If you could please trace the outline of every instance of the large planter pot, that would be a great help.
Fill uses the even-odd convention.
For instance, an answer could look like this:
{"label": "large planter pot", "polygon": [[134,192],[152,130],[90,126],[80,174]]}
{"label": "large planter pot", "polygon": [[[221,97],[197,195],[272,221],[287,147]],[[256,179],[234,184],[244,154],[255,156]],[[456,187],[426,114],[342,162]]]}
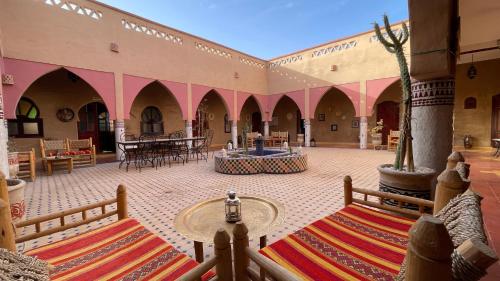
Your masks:
{"label": "large planter pot", "polygon": [[371,134],[372,140],[372,145],[379,146],[377,145],[382,145],[382,133],[378,133],[374,134]]}
{"label": "large planter pot", "polygon": [[26,216],[26,212],[25,201],[24,197],[25,191],[26,182],[24,180],[16,179],[7,179],[7,183],[9,199],[10,202],[11,216],[14,223],[20,222],[25,220]]}
{"label": "large planter pot", "polygon": [[[400,171],[394,169],[392,164],[384,164],[377,167],[379,174],[379,190],[385,192],[420,198],[430,200],[432,182],[436,174],[434,170],[426,167],[416,167],[414,172],[408,172],[404,170]],[[390,199],[384,199],[384,203],[390,205],[395,206],[399,203]],[[405,208],[418,210],[418,206],[411,204],[405,206]]]}
{"label": "large planter pot", "polygon": [[16,178],[19,171],[19,162],[18,153],[16,152],[9,152],[8,155],[9,173],[9,177],[11,178]]}

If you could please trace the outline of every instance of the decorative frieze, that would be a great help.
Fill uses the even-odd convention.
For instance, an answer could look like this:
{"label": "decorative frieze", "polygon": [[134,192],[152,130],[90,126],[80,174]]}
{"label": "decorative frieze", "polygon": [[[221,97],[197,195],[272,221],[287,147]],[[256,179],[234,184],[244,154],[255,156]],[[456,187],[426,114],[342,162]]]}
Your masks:
{"label": "decorative frieze", "polygon": [[80,15],[89,17],[95,20],[101,20],[103,16],[103,13],[97,10],[92,9],[87,7],[81,6],[77,4],[70,1],[52,0],[46,0],[43,2],[47,5],[57,7],[64,10],[75,13]]}
{"label": "decorative frieze", "polygon": [[276,61],[271,62],[269,67],[272,68],[274,68],[284,65],[297,62],[303,60],[303,57],[300,53],[299,55],[291,56],[280,59]]}
{"label": "decorative frieze", "polygon": [[11,74],[2,74],[1,78],[2,84],[7,85],[14,85],[14,76]]}
{"label": "decorative frieze", "polygon": [[446,105],[454,105],[455,80],[451,79],[445,79],[443,80],[438,80],[420,81],[412,83],[412,106],[415,107],[429,106]]}
{"label": "decorative frieze", "polygon": [[180,36],[170,33],[158,30],[157,29],[133,22],[128,20],[122,19],[122,25],[125,29],[134,31],[140,33],[163,40],[171,42],[177,44],[181,45],[183,44],[183,40]]}
{"label": "decorative frieze", "polygon": [[323,48],[318,50],[314,50],[312,54],[312,57],[318,57],[346,50],[356,47],[358,43],[356,40],[352,40],[354,41],[347,42],[333,46]]}
{"label": "decorative frieze", "polygon": [[265,66],[266,65],[260,62],[243,57],[239,57],[239,61],[242,63],[252,66],[257,67],[263,69]]}
{"label": "decorative frieze", "polygon": [[199,42],[195,42],[195,48],[199,50],[204,51],[210,54],[217,55],[226,58],[232,58],[232,54],[227,51],[209,46],[203,43]]}

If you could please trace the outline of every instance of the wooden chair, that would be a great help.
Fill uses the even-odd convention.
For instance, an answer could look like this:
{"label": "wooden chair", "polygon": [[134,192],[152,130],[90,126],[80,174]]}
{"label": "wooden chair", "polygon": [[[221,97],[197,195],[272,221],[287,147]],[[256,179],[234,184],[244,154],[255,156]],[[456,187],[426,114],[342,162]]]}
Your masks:
{"label": "wooden chair", "polygon": [[260,132],[249,132],[251,133],[247,133],[247,147],[250,148],[255,146],[255,140],[257,137],[259,133]]}
{"label": "wooden chair", "polygon": [[30,151],[26,151],[18,152],[19,167],[19,171],[17,175],[20,178],[28,178],[32,180],[30,181],[35,181],[36,177],[36,163],[35,150],[33,147]]}
{"label": "wooden chair", "polygon": [[91,165],[94,166],[96,165],[96,150],[95,145],[92,144],[92,138],[84,139],[73,140],[68,138],[66,139],[68,150],[69,155],[73,158],[74,165],[77,166]]}
{"label": "wooden chair", "polygon": [[396,131],[390,130],[389,134],[388,135],[387,146],[387,150],[390,151],[395,151],[399,142],[400,135],[400,131]]}
{"label": "wooden chair", "polygon": [[282,146],[284,142],[288,142],[288,132],[283,132],[279,131],[277,132],[271,132],[272,145],[281,147]]}

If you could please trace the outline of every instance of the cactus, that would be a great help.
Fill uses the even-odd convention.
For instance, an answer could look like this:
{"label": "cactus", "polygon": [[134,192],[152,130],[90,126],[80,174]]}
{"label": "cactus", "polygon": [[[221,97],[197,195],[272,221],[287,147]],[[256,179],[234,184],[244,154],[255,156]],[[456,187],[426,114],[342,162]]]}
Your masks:
{"label": "cactus", "polygon": [[402,101],[404,105],[403,112],[403,117],[399,125],[401,133],[396,152],[396,158],[394,164],[394,168],[398,170],[403,170],[406,155],[407,157],[407,172],[414,172],[414,167],[412,143],[411,126],[412,103],[411,88],[411,81],[403,46],[408,40],[409,36],[408,27],[404,22],[402,25],[403,32],[398,36],[395,35],[391,28],[387,15],[384,15],[384,24],[388,39],[383,36],[377,23],[374,24],[375,32],[378,39],[389,53],[395,54],[399,65],[403,97]]}

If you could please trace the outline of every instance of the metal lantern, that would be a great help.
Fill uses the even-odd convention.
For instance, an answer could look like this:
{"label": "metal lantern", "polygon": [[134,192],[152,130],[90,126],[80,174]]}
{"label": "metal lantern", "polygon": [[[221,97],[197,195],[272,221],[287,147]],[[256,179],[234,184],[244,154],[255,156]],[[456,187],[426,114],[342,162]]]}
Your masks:
{"label": "metal lantern", "polygon": [[236,196],[236,192],[234,191],[230,191],[227,193],[228,197],[225,201],[225,213],[226,221],[230,223],[234,223],[240,221],[241,219],[241,203],[240,199]]}

